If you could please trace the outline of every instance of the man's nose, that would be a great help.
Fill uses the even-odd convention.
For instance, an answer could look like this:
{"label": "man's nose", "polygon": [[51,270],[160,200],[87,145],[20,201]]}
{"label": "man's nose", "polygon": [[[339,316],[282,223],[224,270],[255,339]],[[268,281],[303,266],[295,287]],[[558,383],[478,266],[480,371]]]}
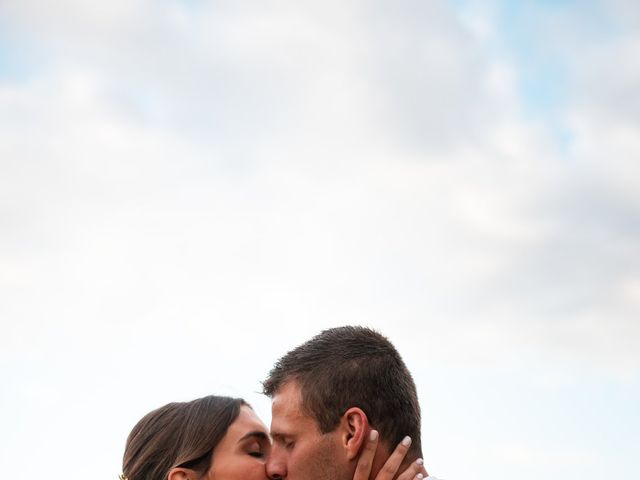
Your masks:
{"label": "man's nose", "polygon": [[287,474],[286,462],[282,455],[278,455],[277,449],[273,449],[267,460],[266,465],[266,473],[268,477],[272,480],[278,480],[286,478]]}

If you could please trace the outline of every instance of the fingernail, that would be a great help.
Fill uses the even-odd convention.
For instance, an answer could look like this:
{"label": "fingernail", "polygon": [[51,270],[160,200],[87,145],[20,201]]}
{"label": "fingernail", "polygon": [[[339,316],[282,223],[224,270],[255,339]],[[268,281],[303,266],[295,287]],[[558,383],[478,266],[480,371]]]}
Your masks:
{"label": "fingernail", "polygon": [[371,430],[370,434],[369,435],[369,439],[370,441],[374,441],[377,440],[378,436],[378,432],[375,430]]}
{"label": "fingernail", "polygon": [[407,447],[411,445],[411,438],[408,436],[406,436],[402,441],[402,445],[406,446]]}
{"label": "fingernail", "polygon": [[416,463],[418,466],[422,466],[424,463],[423,459],[420,458],[416,460]]}
{"label": "fingernail", "polygon": [[418,480],[422,480],[424,477],[425,476],[421,473],[418,473],[415,478]]}

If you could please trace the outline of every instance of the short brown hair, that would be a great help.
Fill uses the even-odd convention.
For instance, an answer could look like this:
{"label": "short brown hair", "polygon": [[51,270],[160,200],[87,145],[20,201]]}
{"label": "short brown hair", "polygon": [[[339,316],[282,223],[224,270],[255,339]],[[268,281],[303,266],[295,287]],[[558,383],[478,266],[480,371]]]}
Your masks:
{"label": "short brown hair", "polygon": [[136,424],[127,438],[123,460],[123,475],[129,480],[166,480],[170,470],[175,467],[191,468],[201,475],[206,474],[211,464],[214,448],[224,436],[228,428],[238,416],[242,405],[246,405],[243,399],[215,396],[208,396],[188,402],[170,403],[147,414]]}
{"label": "short brown hair", "polygon": [[391,450],[408,434],[412,439],[411,454],[422,457],[420,435],[420,409],[415,385],[411,375],[398,352],[388,339],[372,329],[355,326],[346,326],[326,330],[283,356],[275,365],[263,385],[263,392],[272,398],[284,384],[293,379],[300,385],[303,408],[317,423],[321,432],[326,433],[335,430],[344,412],[351,407],[359,407],[364,411],[371,425],[379,431],[381,438]]}

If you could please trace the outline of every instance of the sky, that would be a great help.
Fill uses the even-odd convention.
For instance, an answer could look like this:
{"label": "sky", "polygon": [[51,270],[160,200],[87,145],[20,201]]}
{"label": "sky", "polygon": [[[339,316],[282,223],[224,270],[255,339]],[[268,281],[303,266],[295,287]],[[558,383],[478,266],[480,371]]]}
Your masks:
{"label": "sky", "polygon": [[278,357],[324,329],[349,323],[374,327],[393,340],[414,376],[423,411],[423,447],[428,472],[442,479],[500,480],[634,478],[640,444],[640,86],[640,6],[636,1],[378,0],[273,1],[145,0],[80,1],[0,0],[0,381],[0,462],[6,477],[28,474],[32,477],[117,479],[126,435],[141,416],[162,404],[216,393],[247,398],[268,425],[271,409],[259,386]]}

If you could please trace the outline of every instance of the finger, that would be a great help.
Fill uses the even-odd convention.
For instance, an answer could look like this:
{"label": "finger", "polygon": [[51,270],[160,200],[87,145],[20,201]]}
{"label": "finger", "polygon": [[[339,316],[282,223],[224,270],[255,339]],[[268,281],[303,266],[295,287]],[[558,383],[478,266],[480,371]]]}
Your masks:
{"label": "finger", "polygon": [[427,472],[424,466],[424,463],[422,459],[418,459],[411,463],[402,473],[397,480],[421,480],[428,476]]}
{"label": "finger", "polygon": [[368,480],[371,470],[374,456],[377,448],[379,436],[377,430],[371,430],[364,446],[357,464],[353,479],[354,480]]}
{"label": "finger", "polygon": [[375,480],[392,480],[397,472],[408,451],[411,444],[411,438],[407,436],[398,445],[377,475]]}

